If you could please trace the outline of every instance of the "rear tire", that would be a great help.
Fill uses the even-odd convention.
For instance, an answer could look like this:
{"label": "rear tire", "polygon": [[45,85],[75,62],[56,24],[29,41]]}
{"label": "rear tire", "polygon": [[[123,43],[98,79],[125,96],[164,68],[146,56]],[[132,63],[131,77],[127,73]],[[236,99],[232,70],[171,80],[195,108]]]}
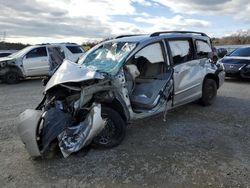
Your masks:
{"label": "rear tire", "polygon": [[203,86],[202,92],[202,96],[201,101],[202,105],[207,106],[212,105],[214,102],[216,98],[217,94],[217,85],[215,81],[216,80],[210,79],[209,78],[205,80]]}
{"label": "rear tire", "polygon": [[8,71],[4,76],[4,82],[6,82],[8,84],[15,84],[19,82],[20,80],[19,74],[17,72],[13,71]]}
{"label": "rear tire", "polygon": [[106,148],[110,148],[114,147],[118,145],[124,140],[126,132],[126,124],[119,113],[111,108],[102,106],[101,112],[102,118],[106,120],[106,124],[104,128],[101,133],[94,138],[92,144],[94,147],[106,149]]}

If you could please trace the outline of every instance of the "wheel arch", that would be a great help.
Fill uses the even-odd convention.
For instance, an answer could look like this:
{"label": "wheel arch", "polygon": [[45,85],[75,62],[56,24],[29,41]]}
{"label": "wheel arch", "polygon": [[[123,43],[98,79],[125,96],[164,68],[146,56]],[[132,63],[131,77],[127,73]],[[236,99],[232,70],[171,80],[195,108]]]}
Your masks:
{"label": "wheel arch", "polygon": [[23,78],[24,76],[24,75],[22,71],[18,66],[14,66],[12,65],[13,66],[8,66],[6,67],[7,69],[6,73],[10,71],[14,71],[14,72],[18,73],[19,76]]}
{"label": "wheel arch", "polygon": [[217,89],[218,89],[220,85],[219,81],[219,77],[217,75],[210,73],[206,75],[203,81],[203,85],[204,87],[204,83],[206,79],[213,79],[216,83]]}
{"label": "wheel arch", "polygon": [[111,108],[119,113],[124,121],[127,123],[129,120],[130,119],[128,110],[127,109],[117,98],[115,98],[111,101],[102,101],[101,104],[107,107]]}

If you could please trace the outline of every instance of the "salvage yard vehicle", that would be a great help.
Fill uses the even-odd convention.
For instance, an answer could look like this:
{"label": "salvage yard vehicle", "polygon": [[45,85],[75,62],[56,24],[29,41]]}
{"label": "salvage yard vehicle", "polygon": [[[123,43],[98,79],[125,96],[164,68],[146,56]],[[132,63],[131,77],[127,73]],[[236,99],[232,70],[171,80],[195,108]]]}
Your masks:
{"label": "salvage yard vehicle", "polygon": [[172,108],[198,100],[206,106],[214,103],[218,89],[224,82],[225,73],[222,64],[214,64],[209,57],[212,52],[210,38],[204,33],[184,31],[168,31],[166,32],[157,32],[150,35],[140,35],[136,36],[130,35],[120,36],[115,39],[101,43],[90,50],[75,63],[65,60],[46,85],[43,100],[35,110],[29,109],[23,112],[17,119],[18,127],[18,132],[30,155],[34,157],[46,156],[51,148],[59,147],[64,157],[68,157],[71,153],[76,152],[86,146],[91,144],[96,147],[109,148],[119,145],[125,137],[126,125],[134,120],[152,116],[159,113],[163,113],[163,121],[167,120],[167,111]]}
{"label": "salvage yard vehicle", "polygon": [[49,74],[50,62],[50,57],[49,53],[50,49],[54,48],[61,52],[64,57],[74,62],[82,55],[83,55],[84,51],[79,45],[72,43],[59,43],[57,44],[45,44],[29,46],[21,50],[6,57],[0,59],[0,79],[9,84],[13,84],[17,83],[22,79],[29,77],[46,76]]}
{"label": "salvage yard vehicle", "polygon": [[225,68],[226,76],[231,77],[235,77],[250,78],[250,47],[242,47],[244,48],[239,48],[234,51],[220,60],[220,64],[221,62],[223,64]]}

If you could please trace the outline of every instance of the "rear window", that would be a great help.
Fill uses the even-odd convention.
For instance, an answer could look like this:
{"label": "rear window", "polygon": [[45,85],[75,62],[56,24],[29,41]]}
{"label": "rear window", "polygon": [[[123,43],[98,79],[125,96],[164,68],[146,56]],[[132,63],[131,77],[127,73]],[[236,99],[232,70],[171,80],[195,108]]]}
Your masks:
{"label": "rear window", "polygon": [[81,53],[83,53],[83,51],[81,47],[79,46],[66,46],[69,51],[74,54]]}

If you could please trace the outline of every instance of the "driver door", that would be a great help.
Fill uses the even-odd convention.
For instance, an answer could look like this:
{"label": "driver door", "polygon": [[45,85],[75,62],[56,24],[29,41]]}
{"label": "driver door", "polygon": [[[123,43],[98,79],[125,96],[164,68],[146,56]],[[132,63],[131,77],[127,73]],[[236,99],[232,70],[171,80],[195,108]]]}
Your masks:
{"label": "driver door", "polygon": [[169,64],[164,44],[160,40],[159,42],[155,42],[146,46],[136,53],[132,62],[132,64],[136,66],[140,74],[135,78],[135,87],[130,98],[132,105],[134,109],[148,109],[146,110],[152,109],[157,106],[160,100],[164,100],[168,99],[170,92],[171,94],[172,82],[172,69]]}
{"label": "driver door", "polygon": [[48,75],[49,69],[49,59],[46,47],[37,47],[28,52],[24,57],[23,62],[23,67],[27,76],[35,76]]}

